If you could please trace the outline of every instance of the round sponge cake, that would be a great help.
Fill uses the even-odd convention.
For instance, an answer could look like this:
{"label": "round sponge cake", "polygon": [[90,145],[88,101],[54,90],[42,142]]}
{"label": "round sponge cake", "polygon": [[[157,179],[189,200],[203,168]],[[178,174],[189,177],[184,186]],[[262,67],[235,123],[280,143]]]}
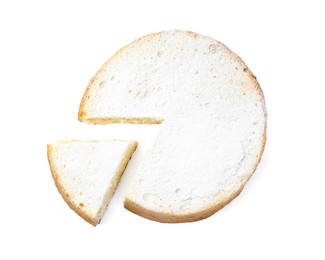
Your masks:
{"label": "round sponge cake", "polygon": [[264,97],[256,78],[241,59],[223,44],[209,37],[186,31],[166,31],[147,35],[138,39],[121,49],[108,60],[92,79],[83,97],[79,112],[79,120],[88,123],[162,123],[161,131],[136,173],[128,191],[125,201],[125,207],[131,211],[146,218],[162,222],[182,222],[195,221],[208,217],[228,203],[239,194],[255,170],[261,158],[265,146],[267,115]]}

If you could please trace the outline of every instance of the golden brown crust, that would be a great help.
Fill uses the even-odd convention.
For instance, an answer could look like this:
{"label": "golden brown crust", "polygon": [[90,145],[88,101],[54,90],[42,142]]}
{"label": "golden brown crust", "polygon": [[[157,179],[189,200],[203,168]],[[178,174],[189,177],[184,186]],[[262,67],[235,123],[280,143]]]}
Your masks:
{"label": "golden brown crust", "polygon": [[74,204],[69,195],[62,185],[58,174],[55,168],[55,166],[53,162],[53,158],[52,149],[53,149],[52,145],[47,145],[47,154],[51,172],[53,179],[58,190],[61,195],[70,208],[86,221],[92,225],[95,226],[98,224],[97,220],[88,215],[87,212],[83,211],[81,207]]}
{"label": "golden brown crust", "polygon": [[244,186],[242,186],[241,189],[234,193],[230,196],[219,202],[210,207],[203,210],[202,211],[189,214],[181,215],[169,213],[165,213],[157,212],[149,210],[134,202],[128,199],[126,199],[124,203],[124,207],[130,211],[138,215],[151,220],[163,223],[179,223],[192,222],[204,219],[209,217],[219,210],[221,209],[239,195],[242,190]]}
{"label": "golden brown crust", "polygon": [[107,124],[120,123],[139,124],[160,124],[164,121],[162,120],[151,118],[121,118],[117,117],[113,118],[114,117],[110,118],[84,118],[83,121],[84,122],[91,124]]}

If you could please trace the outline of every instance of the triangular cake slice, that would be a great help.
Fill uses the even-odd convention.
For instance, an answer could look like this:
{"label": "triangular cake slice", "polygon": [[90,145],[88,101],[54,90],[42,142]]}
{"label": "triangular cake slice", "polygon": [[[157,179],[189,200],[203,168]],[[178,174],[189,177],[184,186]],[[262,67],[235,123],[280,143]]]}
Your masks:
{"label": "triangular cake slice", "polygon": [[64,141],[53,144],[49,144],[47,148],[49,162],[53,178],[58,190],[67,204],[80,216],[89,223],[95,226],[99,223],[113,195],[123,173],[131,157],[137,146],[137,142],[131,141],[76,141]]}

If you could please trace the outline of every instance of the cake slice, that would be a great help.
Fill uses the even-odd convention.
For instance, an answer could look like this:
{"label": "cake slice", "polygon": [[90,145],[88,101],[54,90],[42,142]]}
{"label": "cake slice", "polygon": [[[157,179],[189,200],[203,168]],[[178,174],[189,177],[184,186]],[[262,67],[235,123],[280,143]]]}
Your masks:
{"label": "cake slice", "polygon": [[69,207],[85,220],[94,226],[98,224],[102,217],[114,193],[118,183],[131,157],[137,146],[137,143],[133,141],[63,141],[52,144],[47,145],[48,158],[52,175],[58,190]]}

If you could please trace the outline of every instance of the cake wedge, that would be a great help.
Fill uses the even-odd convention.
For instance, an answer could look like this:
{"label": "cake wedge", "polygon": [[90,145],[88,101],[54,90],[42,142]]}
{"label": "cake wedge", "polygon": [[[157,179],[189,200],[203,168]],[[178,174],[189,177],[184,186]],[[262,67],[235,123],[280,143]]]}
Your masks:
{"label": "cake wedge", "polygon": [[103,216],[124,171],[131,157],[137,146],[137,142],[133,141],[84,141],[71,140],[67,141],[61,141],[47,146],[48,159],[53,179],[58,190],[67,204],[81,217],[86,221],[94,226],[98,224]]}

